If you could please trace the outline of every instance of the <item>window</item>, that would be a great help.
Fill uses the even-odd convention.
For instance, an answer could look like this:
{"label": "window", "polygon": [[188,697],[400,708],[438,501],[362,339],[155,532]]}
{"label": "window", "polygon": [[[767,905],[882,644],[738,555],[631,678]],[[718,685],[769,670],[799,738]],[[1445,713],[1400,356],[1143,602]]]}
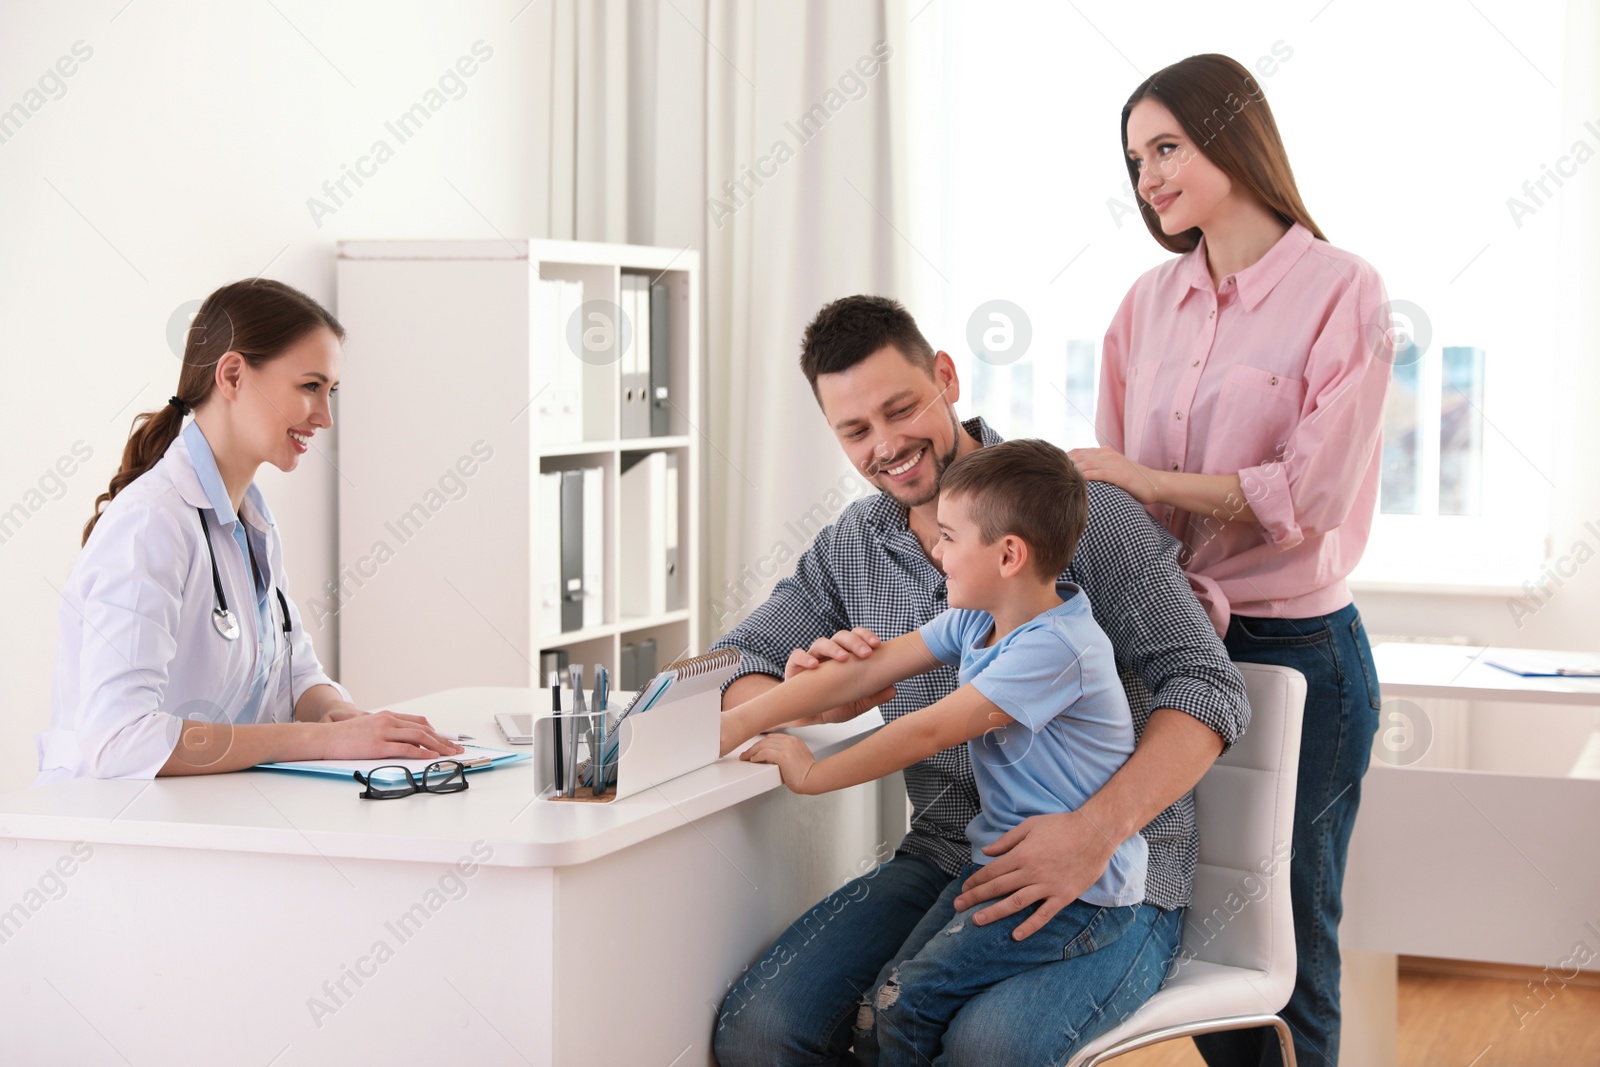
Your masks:
{"label": "window", "polygon": [[[951,352],[963,377],[963,414],[982,413],[1006,436],[1037,435],[1071,448],[1092,442],[1100,338],[1136,276],[1170,256],[1144,230],[1121,159],[1118,124],[1122,103],[1144,76],[1195,51],[1223,51],[1253,70],[1268,97],[1311,214],[1333,242],[1371,261],[1385,279],[1396,322],[1414,352],[1398,361],[1384,423],[1382,502],[1357,581],[1468,586],[1515,586],[1538,570],[1549,525],[1552,384],[1560,368],[1554,305],[1562,178],[1600,152],[1600,130],[1562,121],[1562,2],[1483,0],[1444,19],[1431,6],[1343,0],[1310,11],[1264,2],[1202,7],[1163,4],[1157,11],[1106,2],[982,4],[945,0],[914,10],[903,58],[909,82],[909,302],[934,346]],[[1385,49],[1380,42],[1427,41],[1426,48]]]}

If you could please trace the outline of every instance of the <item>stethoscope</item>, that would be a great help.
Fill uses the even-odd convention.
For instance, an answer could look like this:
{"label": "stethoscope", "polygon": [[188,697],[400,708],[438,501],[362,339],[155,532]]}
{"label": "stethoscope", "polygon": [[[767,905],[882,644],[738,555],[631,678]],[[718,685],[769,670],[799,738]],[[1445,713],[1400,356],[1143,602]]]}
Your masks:
{"label": "stethoscope", "polygon": [[[201,524],[210,562],[216,601],[212,617],[214,626],[221,636],[230,642],[239,639],[241,631],[238,619],[228,607],[222,585],[204,509],[196,508]],[[292,690],[293,680],[291,627],[289,611],[285,595],[280,587],[275,586],[274,590],[282,613],[282,632],[286,649],[291,690],[291,715],[292,719]],[[253,551],[253,547],[247,533],[246,544],[252,568],[257,580],[261,580],[261,573]]]}

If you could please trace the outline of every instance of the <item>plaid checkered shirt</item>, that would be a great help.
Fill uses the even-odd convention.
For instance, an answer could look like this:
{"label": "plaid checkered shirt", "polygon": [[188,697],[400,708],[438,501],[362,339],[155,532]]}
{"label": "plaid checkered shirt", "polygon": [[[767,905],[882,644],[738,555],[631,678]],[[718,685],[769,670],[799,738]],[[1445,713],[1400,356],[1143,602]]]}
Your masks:
{"label": "plaid checkered shirt", "polygon": [[[1179,543],[1124,491],[1105,482],[1088,482],[1088,523],[1069,568],[1061,575],[1087,592],[1095,620],[1110,637],[1137,731],[1141,735],[1154,707],[1172,708],[1198,718],[1230,747],[1245,731],[1250,713],[1243,682],[1178,565]],[[739,649],[743,659],[732,680],[755,672],[781,679],[789,652],[843,629],[867,627],[886,640],[911,632],[948,608],[945,580],[909,527],[905,507],[882,492],[851,503],[797,559],[794,574],[779,581],[766,601],[711,647]],[[918,762],[903,772],[913,813],[901,850],[930,858],[953,878],[971,854],[964,830],[980,809],[968,749],[963,743]],[[1145,901],[1165,909],[1188,906],[1196,867],[1198,839],[1192,792],[1161,812],[1141,831],[1150,849]],[[898,684],[896,698],[880,707],[886,722],[933,703],[957,689],[957,668],[947,665]],[[987,447],[1003,440],[980,417],[963,423],[966,432]]]}

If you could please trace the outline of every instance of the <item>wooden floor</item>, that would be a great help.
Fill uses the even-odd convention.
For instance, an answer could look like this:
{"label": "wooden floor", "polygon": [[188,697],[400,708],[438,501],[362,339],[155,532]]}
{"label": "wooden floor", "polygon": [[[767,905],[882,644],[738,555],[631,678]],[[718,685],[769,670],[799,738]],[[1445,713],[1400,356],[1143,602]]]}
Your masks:
{"label": "wooden floor", "polygon": [[[1600,1067],[1600,988],[1551,980],[1537,998],[1524,979],[1492,978],[1410,973],[1403,970],[1399,978],[1398,1028],[1399,1032],[1398,1067]],[[1206,1067],[1191,1041],[1181,1040],[1133,1053],[1112,1062],[1119,1067]]]}

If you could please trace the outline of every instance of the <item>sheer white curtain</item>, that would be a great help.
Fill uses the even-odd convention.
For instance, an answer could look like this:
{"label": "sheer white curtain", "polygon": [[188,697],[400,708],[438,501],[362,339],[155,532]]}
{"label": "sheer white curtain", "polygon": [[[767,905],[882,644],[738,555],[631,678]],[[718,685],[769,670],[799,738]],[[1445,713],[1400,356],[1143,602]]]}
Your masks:
{"label": "sheer white curtain", "polygon": [[711,626],[722,629],[763,598],[774,580],[793,569],[786,559],[805,547],[818,519],[830,520],[850,494],[867,490],[853,478],[797,367],[801,334],[810,317],[826,302],[856,292],[893,293],[900,240],[891,224],[895,210],[890,79],[895,65],[883,3],[776,5],[743,0],[713,0],[708,31],[715,50],[708,58],[707,259],[717,267],[708,273],[708,339],[717,358],[709,378],[710,497],[726,506],[711,560]]}
{"label": "sheer white curtain", "polygon": [[764,598],[820,524],[860,492],[798,369],[799,341],[806,323],[825,302],[855,292],[896,293],[898,263],[910,251],[900,236],[893,126],[897,53],[889,34],[891,3],[776,4],[745,0],[558,0],[529,12],[549,44],[549,235],[699,249],[702,253],[707,370],[701,434],[706,446],[704,537],[708,641]]}

